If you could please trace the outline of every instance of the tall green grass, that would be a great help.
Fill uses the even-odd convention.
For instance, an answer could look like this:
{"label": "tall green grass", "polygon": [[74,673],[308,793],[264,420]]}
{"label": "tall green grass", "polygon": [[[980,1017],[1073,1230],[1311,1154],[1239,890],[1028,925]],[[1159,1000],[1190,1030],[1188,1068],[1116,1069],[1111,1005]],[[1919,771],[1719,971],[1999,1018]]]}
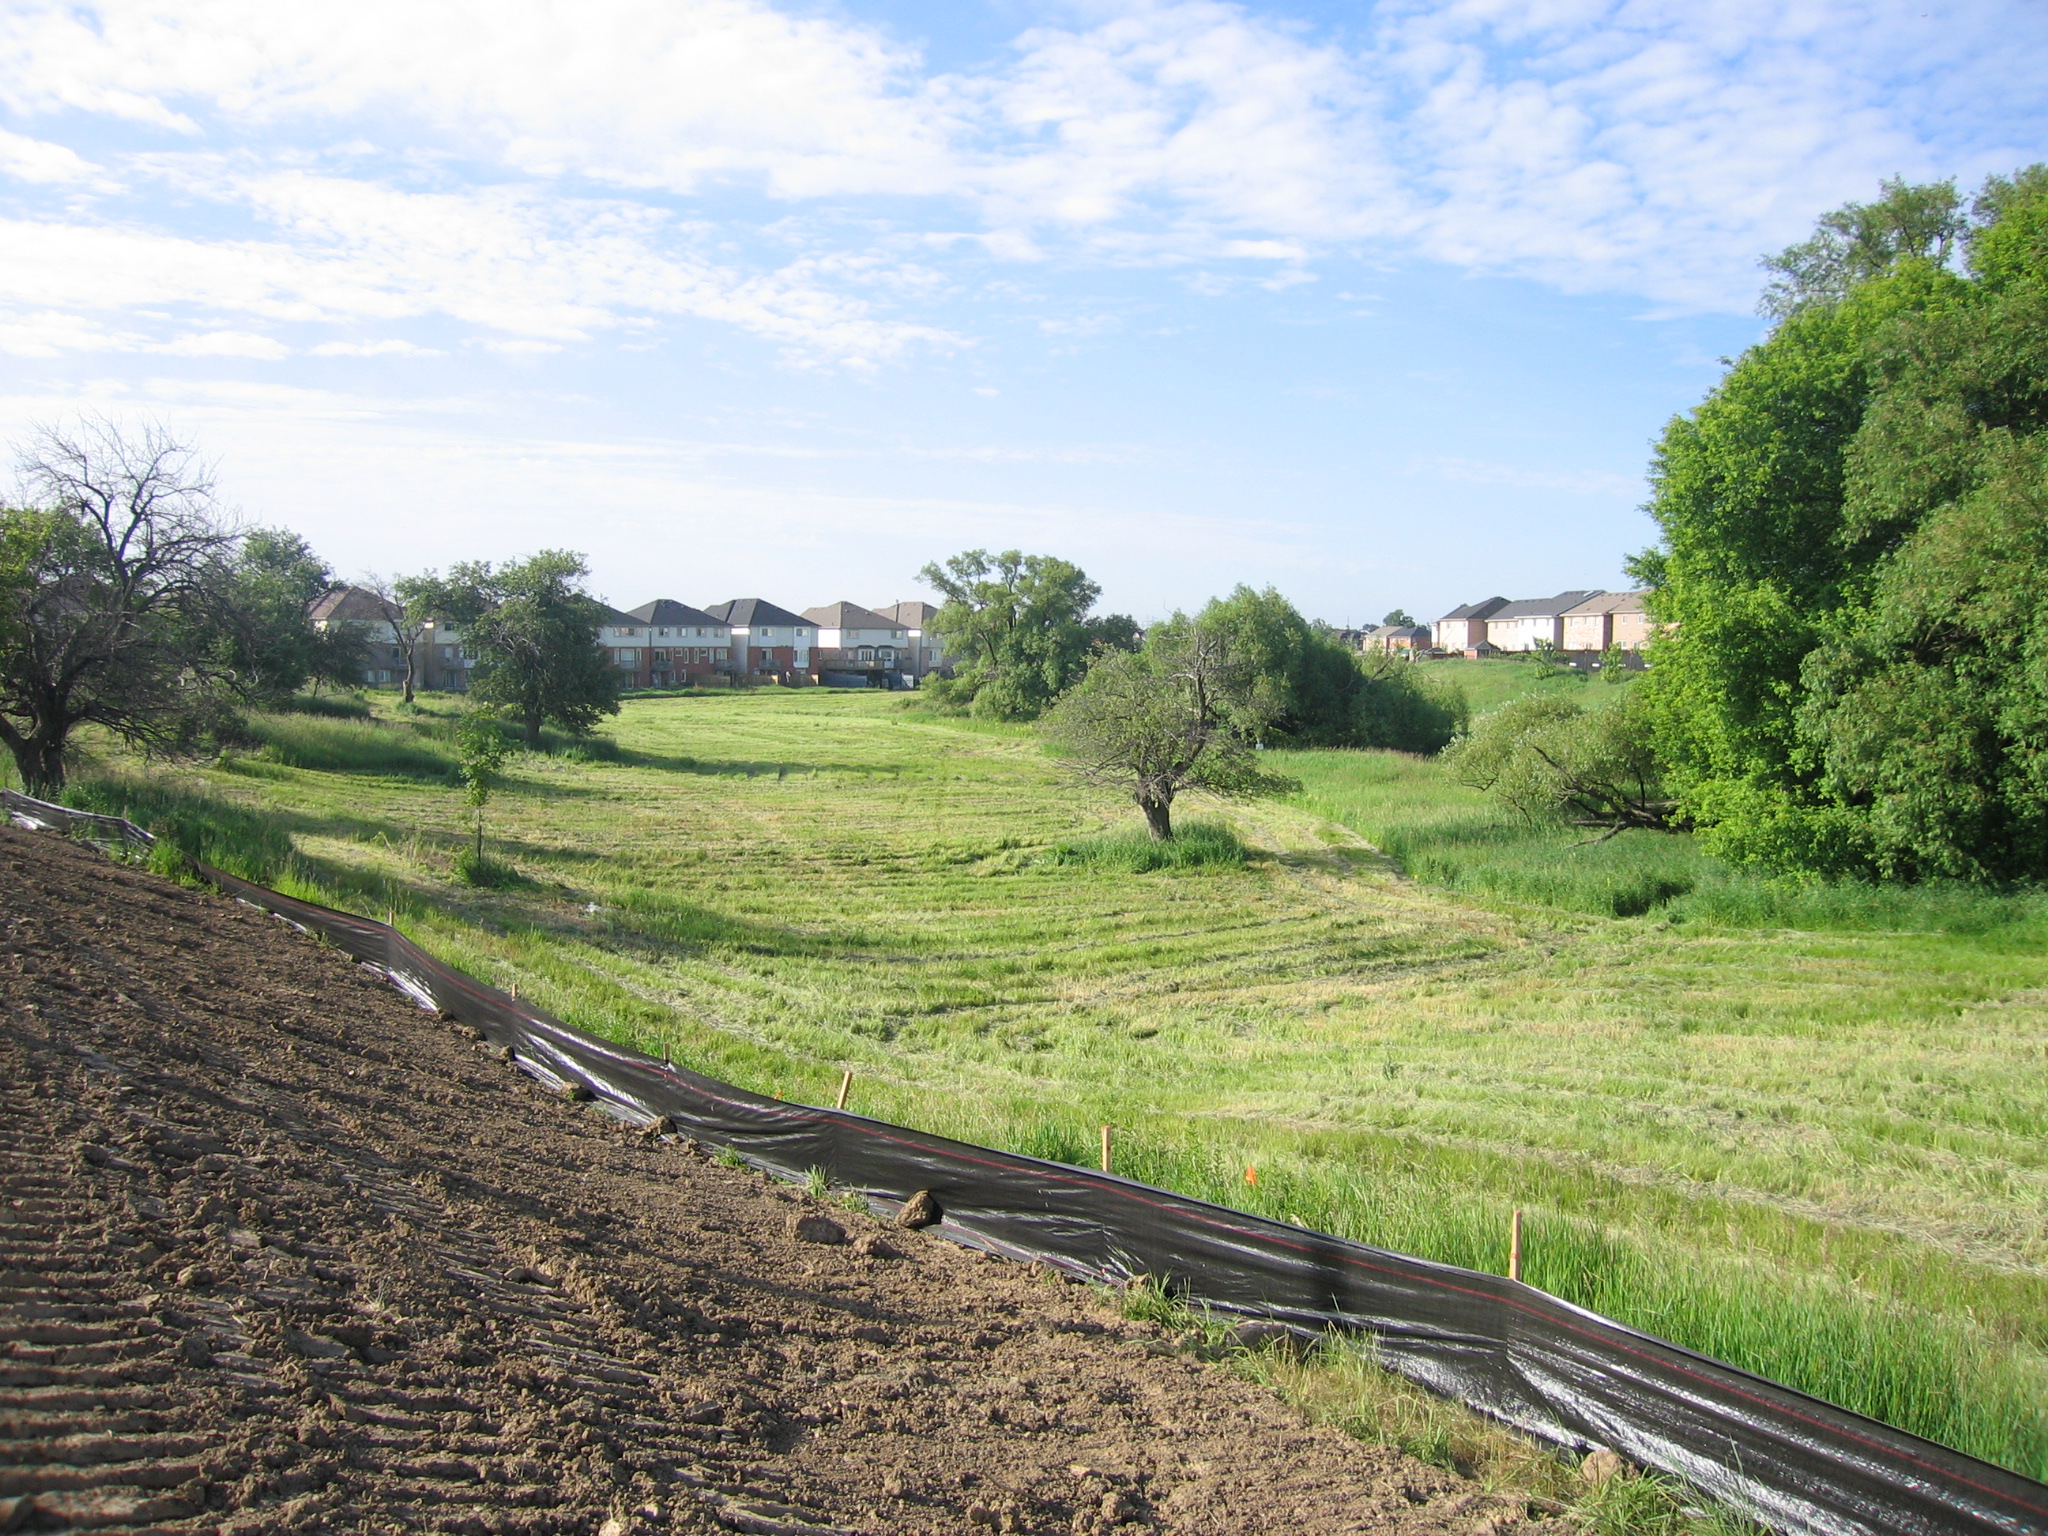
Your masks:
{"label": "tall green grass", "polygon": [[1608,916],[1638,917],[1693,891],[1709,873],[1722,873],[1684,835],[1632,830],[1604,842],[1576,829],[1525,822],[1497,799],[1456,782],[1433,760],[1391,752],[1300,751],[1271,753],[1274,768],[1298,779],[1303,786],[1292,803],[1357,831],[1398,861],[1410,878],[1447,888],[1512,901]]}
{"label": "tall green grass", "polygon": [[[88,778],[67,785],[60,802],[73,809],[123,817],[153,834],[166,854],[175,852],[256,883],[274,884],[291,873],[297,861],[292,839],[274,815],[172,782],[125,776]],[[167,873],[177,867],[169,859],[153,861]]]}
{"label": "tall green grass", "polygon": [[1138,874],[1165,869],[1188,869],[1211,866],[1234,867],[1244,864],[1248,852],[1232,828],[1218,820],[1182,820],[1169,841],[1157,841],[1142,827],[1090,838],[1064,841],[1044,855],[1045,863]]}
{"label": "tall green grass", "polygon": [[333,772],[382,774],[447,781],[456,774],[456,762],[447,726],[439,720],[403,721],[372,721],[293,714],[254,714],[248,721],[249,734],[260,744],[259,760],[289,767]]}
{"label": "tall green grass", "polygon": [[1943,881],[1914,886],[1779,879],[1730,866],[1703,853],[1689,834],[1633,830],[1607,840],[1577,829],[1527,822],[1490,795],[1458,783],[1434,760],[1393,752],[1274,752],[1274,765],[1304,785],[1293,804],[1358,831],[1418,881],[1501,900],[1610,917],[1656,916],[1673,922],[1746,928],[1975,934],[2040,931],[2048,920],[2048,897],[2035,890],[2003,890]]}

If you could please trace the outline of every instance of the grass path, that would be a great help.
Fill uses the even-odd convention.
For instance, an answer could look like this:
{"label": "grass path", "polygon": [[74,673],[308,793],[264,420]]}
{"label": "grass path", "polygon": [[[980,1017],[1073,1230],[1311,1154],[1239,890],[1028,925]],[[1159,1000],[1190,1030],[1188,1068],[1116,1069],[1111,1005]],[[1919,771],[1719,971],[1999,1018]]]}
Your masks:
{"label": "grass path", "polygon": [[580,1023],[750,1086],[820,1103],[851,1065],[858,1108],[949,1134],[1085,1162],[1099,1122],[1119,1124],[1126,1172],[1431,1257],[1501,1270],[1509,1207],[1530,1210],[1530,1279],[1560,1295],[2040,1476],[2048,1467],[2048,948],[2032,919],[1977,931],[1759,928],[1504,903],[1406,879],[1360,830],[1375,783],[1426,795],[1412,768],[1369,754],[1297,754],[1311,784],[1299,803],[1191,810],[1229,817],[1255,854],[1246,865],[1124,874],[1043,860],[1052,845],[1130,822],[1126,806],[1068,789],[1028,735],[922,717],[891,697],[810,693],[638,701],[616,722],[619,762],[524,757],[489,812],[492,843],[534,882],[497,894],[451,888],[444,872],[467,823],[433,731],[287,716],[265,722],[270,753],[191,775],[203,789],[262,807],[288,827],[320,897],[398,920],[435,951]]}

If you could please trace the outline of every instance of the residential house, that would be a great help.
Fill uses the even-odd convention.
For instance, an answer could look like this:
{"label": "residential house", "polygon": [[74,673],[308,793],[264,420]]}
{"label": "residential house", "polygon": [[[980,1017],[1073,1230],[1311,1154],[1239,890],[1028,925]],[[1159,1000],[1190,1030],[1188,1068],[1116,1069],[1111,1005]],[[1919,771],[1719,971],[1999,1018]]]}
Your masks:
{"label": "residential house", "polygon": [[801,616],[815,627],[815,645],[811,655],[812,668],[822,681],[826,673],[874,676],[898,672],[910,657],[909,630],[891,618],[855,604],[843,601],[805,610]]}
{"label": "residential house", "polygon": [[1652,625],[1645,607],[1646,591],[1600,593],[1563,614],[1561,647],[1568,652],[1599,653],[1615,645],[1625,651],[1640,652],[1652,634]]}
{"label": "residential house", "polygon": [[730,627],[732,656],[727,669],[736,675],[758,679],[785,680],[809,675],[816,626],[807,619],[761,599],[738,599],[711,606],[705,610],[711,618]]}
{"label": "residential house", "polygon": [[1485,619],[1486,643],[1497,652],[1528,653],[1543,647],[1563,649],[1564,613],[1602,594],[1595,590],[1571,590],[1546,598],[1509,602],[1492,613]]}
{"label": "residential house", "polygon": [[648,648],[645,637],[647,626],[635,615],[600,604],[601,613],[596,644],[619,674],[620,689],[645,688],[648,669]]}
{"label": "residential house", "polygon": [[[1431,627],[1416,625],[1380,625],[1363,632],[1355,643],[1358,649],[1369,652],[1394,652],[1411,653],[1431,649],[1433,636]],[[1339,637],[1356,632],[1339,631]]]}
{"label": "residential house", "polygon": [[901,669],[919,677],[937,672],[949,674],[950,664],[942,638],[932,631],[932,623],[940,611],[933,604],[917,600],[907,600],[873,610],[907,632],[910,657]]}
{"label": "residential house", "polygon": [[312,628],[322,633],[353,627],[365,642],[365,662],[361,681],[370,686],[403,686],[407,670],[404,652],[398,641],[396,622],[402,613],[396,605],[361,587],[345,586],[333,589],[314,602],[308,612]]}
{"label": "residential house", "polygon": [[440,620],[429,620],[425,625],[417,647],[418,656],[416,686],[423,689],[450,692],[463,692],[467,690],[471,673],[477,658],[467,650],[457,626]]}
{"label": "residential house", "polygon": [[1434,649],[1446,652],[1478,655],[1488,652],[1487,620],[1495,613],[1507,606],[1507,599],[1500,597],[1460,606],[1436,621],[1431,627]]}
{"label": "residential house", "polygon": [[732,635],[730,626],[704,611],[673,600],[659,599],[626,611],[639,622],[647,655],[645,670],[648,687],[684,686],[693,681],[731,669]]}

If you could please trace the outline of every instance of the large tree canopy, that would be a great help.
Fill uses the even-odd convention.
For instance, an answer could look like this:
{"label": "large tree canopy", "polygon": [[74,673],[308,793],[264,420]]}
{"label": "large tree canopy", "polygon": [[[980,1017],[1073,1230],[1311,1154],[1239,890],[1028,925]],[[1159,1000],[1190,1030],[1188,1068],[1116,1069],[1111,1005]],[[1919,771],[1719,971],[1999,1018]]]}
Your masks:
{"label": "large tree canopy", "polygon": [[[1653,584],[1653,612],[1679,627],[1655,645],[1646,698],[1672,790],[1713,847],[1737,859],[1828,873],[1999,878],[2048,875],[2043,759],[2048,750],[2048,474],[2048,237],[2048,169],[1991,181],[1964,220],[1950,188],[1887,184],[1885,200],[1829,216],[1815,240],[1780,259],[1799,287],[1772,336],[1746,354],[1698,410],[1671,423],[1658,450],[1653,507],[1665,540],[1637,569]],[[1959,242],[1966,270],[1946,265]]]}
{"label": "large tree canopy", "polygon": [[1224,629],[1185,625],[1150,635],[1142,651],[1100,651],[1081,682],[1062,696],[1047,716],[1043,727],[1080,777],[1127,791],[1145,816],[1150,835],[1160,842],[1172,838],[1171,806],[1180,793],[1193,788],[1233,797],[1293,788],[1292,782],[1264,771],[1252,746],[1262,723],[1256,669]]}
{"label": "large tree canopy", "polygon": [[1090,616],[1101,589],[1079,568],[1057,557],[973,550],[925,567],[920,576],[946,599],[932,626],[954,657],[955,678],[933,685],[934,696],[971,706],[976,715],[1009,720],[1033,719],[1082,675],[1092,654],[1101,649],[1131,649],[1137,642],[1136,624],[1124,615]]}

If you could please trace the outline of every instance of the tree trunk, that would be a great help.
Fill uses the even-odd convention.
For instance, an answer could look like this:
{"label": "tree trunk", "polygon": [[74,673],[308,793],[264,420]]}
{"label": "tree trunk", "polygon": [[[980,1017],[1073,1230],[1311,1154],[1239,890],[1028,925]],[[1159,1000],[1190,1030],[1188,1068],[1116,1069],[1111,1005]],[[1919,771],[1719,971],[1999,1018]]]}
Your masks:
{"label": "tree trunk", "polygon": [[415,668],[412,656],[409,652],[405,656],[406,666],[403,691],[403,702],[407,705],[412,705],[415,701]]}
{"label": "tree trunk", "polygon": [[1158,842],[1170,841],[1173,837],[1170,819],[1170,798],[1140,798],[1138,802],[1145,815],[1151,839]]}
{"label": "tree trunk", "polygon": [[541,747],[542,716],[537,713],[527,714],[524,720],[524,738],[526,747],[532,751],[539,751]]}
{"label": "tree trunk", "polygon": [[62,792],[65,782],[64,759],[64,742],[61,737],[53,739],[39,735],[22,740],[12,748],[17,770],[22,782],[24,792],[35,798],[53,800]]}

